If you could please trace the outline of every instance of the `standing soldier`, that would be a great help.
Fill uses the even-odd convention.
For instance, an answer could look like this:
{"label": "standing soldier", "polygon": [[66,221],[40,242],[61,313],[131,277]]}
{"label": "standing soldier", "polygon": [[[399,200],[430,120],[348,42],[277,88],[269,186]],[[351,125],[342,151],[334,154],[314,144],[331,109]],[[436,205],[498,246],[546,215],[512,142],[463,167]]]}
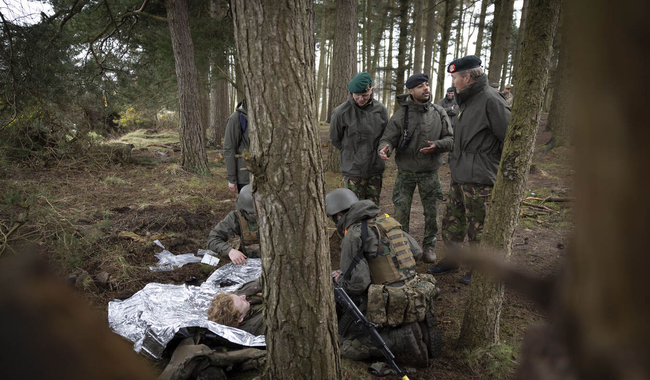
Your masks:
{"label": "standing soldier", "polygon": [[454,94],[454,87],[449,87],[444,98],[439,101],[438,105],[442,107],[447,113],[449,117],[452,124],[452,126],[455,122],[456,117],[458,113],[458,106]]}
{"label": "standing soldier", "polygon": [[405,82],[410,93],[397,95],[397,101],[401,107],[391,118],[380,142],[379,156],[386,161],[395,149],[397,151],[395,159],[398,168],[398,172],[392,195],[394,206],[395,218],[401,225],[405,232],[409,232],[409,222],[412,198],[417,185],[424,210],[425,228],[423,240],[424,262],[435,262],[436,258],[435,250],[436,236],[438,231],[437,212],[439,202],[442,198],[442,189],[439,178],[438,171],[443,161],[442,153],[449,151],[453,144],[453,132],[449,118],[443,108],[431,102],[428,78],[426,74],[414,74]]}
{"label": "standing soldier", "polygon": [[242,100],[237,106],[235,111],[228,119],[225,132],[224,145],[224,155],[226,163],[228,186],[232,192],[239,193],[244,186],[250,183],[249,173],[246,169],[246,164],[241,155],[243,151],[249,149],[250,142],[247,121],[246,101]]}
{"label": "standing soldier", "polygon": [[364,72],[355,75],[348,86],[350,93],[348,101],[338,106],[332,113],[329,137],[332,144],[340,150],[340,166],[343,177],[344,187],[353,191],[359,199],[369,199],[379,206],[382,183],[382,177],[385,166],[383,161],[379,159],[375,153],[379,145],[379,141],[386,127],[388,120],[387,109],[379,102],[373,99],[372,79],[368,73]]}
{"label": "standing soldier", "polygon": [[511,92],[512,86],[511,84],[507,84],[505,87],[503,94],[503,95],[506,100],[509,107],[512,107],[514,98],[513,94]]}
{"label": "standing soldier", "polygon": [[[452,61],[447,68],[452,77],[452,84],[456,88],[457,100],[459,107],[458,121],[455,127],[454,146],[451,156],[450,167],[452,178],[447,205],[442,224],[442,237],[448,249],[454,244],[462,244],[466,233],[471,246],[476,245],[480,241],[489,201],[499,166],[505,136],[510,116],[510,110],[506,102],[499,94],[488,86],[487,77],[480,66],[482,61],[475,54]],[[436,265],[429,268],[429,272],[435,275],[459,270],[458,258],[453,255],[448,255]],[[471,270],[460,281],[465,284],[469,284],[471,277]]]}

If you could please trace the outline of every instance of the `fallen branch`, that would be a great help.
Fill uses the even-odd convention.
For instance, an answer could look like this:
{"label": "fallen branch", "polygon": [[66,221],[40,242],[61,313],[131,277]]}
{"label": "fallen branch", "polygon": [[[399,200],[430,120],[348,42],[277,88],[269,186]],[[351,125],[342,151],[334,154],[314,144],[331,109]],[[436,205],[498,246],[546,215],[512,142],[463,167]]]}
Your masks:
{"label": "fallen branch", "polygon": [[574,198],[570,197],[548,197],[542,202],[553,202],[557,203],[566,202],[573,202],[574,200]]}
{"label": "fallen branch", "polygon": [[2,244],[0,244],[1,248],[0,249],[0,256],[1,256],[5,249],[10,236],[24,224],[26,223],[26,220],[22,221],[20,221],[15,224],[6,234],[1,231],[1,229],[0,228],[0,232],[3,236],[3,240]]}
{"label": "fallen branch", "polygon": [[534,203],[524,202],[526,201],[522,202],[523,205],[541,210],[558,213],[561,211],[554,210],[546,206],[533,204]]}

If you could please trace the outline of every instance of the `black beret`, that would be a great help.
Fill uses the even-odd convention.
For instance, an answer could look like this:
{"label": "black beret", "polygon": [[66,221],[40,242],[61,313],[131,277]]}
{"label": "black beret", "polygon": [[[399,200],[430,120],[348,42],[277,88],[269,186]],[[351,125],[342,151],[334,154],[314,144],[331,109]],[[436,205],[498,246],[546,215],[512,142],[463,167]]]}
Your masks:
{"label": "black beret", "polygon": [[451,62],[448,66],[447,71],[450,73],[476,68],[481,66],[482,62],[476,55],[470,55],[457,59]]}
{"label": "black beret", "polygon": [[455,88],[454,90],[454,87],[449,87],[447,90],[447,92],[454,92]]}
{"label": "black beret", "polygon": [[355,75],[354,77],[350,82],[348,86],[348,90],[352,93],[364,93],[368,91],[372,88],[372,79],[370,75],[366,72],[362,72]]}
{"label": "black beret", "polygon": [[428,82],[430,80],[429,79],[428,75],[419,73],[418,74],[414,74],[409,77],[406,82],[406,85],[407,89],[411,89],[419,85],[424,82]]}
{"label": "black beret", "polygon": [[499,85],[498,83],[492,83],[491,82],[490,87],[497,89],[498,89]]}

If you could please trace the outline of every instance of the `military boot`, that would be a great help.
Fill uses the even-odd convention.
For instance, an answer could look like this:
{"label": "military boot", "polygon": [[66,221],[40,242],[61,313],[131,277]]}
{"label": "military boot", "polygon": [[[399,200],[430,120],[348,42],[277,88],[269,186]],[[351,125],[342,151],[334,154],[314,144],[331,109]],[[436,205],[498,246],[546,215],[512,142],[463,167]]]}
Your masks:
{"label": "military boot", "polygon": [[418,323],[422,331],[423,339],[427,346],[429,358],[436,358],[441,354],[442,343],[441,334],[437,326],[437,320],[435,316],[431,311],[427,311],[425,315],[425,320]]}
{"label": "military boot", "polygon": [[419,367],[426,367],[428,364],[428,353],[425,344],[422,339],[422,333],[419,327],[414,331],[413,325],[417,325],[417,323],[412,323],[392,330],[387,333],[384,340],[391,351],[395,356],[397,360],[408,365],[413,365]]}
{"label": "military boot", "polygon": [[430,248],[426,249],[425,249],[423,253],[423,261],[427,263],[434,263],[437,259],[436,253],[435,253],[434,249]]}

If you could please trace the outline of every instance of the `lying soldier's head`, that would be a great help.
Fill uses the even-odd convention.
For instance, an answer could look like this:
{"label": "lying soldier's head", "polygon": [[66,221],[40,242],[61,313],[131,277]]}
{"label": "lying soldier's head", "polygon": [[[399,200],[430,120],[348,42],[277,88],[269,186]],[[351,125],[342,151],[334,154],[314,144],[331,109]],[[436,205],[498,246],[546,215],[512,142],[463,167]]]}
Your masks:
{"label": "lying soldier's head", "polygon": [[213,299],[208,309],[208,319],[219,324],[237,328],[244,319],[250,308],[250,304],[246,299],[246,295],[237,295],[228,292],[224,292],[216,295]]}

